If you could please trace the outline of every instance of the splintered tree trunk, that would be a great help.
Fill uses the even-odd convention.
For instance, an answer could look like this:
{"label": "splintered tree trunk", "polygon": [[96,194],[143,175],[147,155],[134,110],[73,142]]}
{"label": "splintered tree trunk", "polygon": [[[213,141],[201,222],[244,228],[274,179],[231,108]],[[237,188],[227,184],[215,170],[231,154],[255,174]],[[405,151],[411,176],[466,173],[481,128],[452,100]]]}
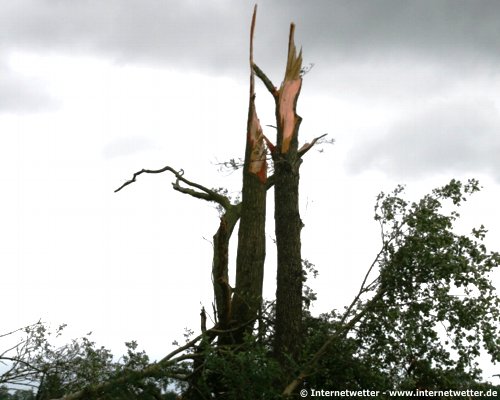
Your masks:
{"label": "splintered tree trunk", "polygon": [[287,67],[284,80],[276,96],[277,140],[277,145],[273,152],[275,187],[275,222],[277,253],[277,282],[276,303],[275,354],[287,374],[292,372],[294,362],[298,361],[301,347],[302,327],[302,287],[303,281],[301,255],[301,245],[300,236],[302,225],[299,210],[299,169],[301,161],[298,150],[298,132],[301,119],[296,113],[296,105],[302,84],[301,71],[302,57],[301,52],[297,53],[294,42],[294,27],[292,23],[290,31]]}
{"label": "splintered tree trunk", "polygon": [[232,306],[232,317],[236,327],[240,327],[234,334],[235,341],[240,344],[243,340],[245,332],[251,332],[261,306],[264,271],[265,249],[266,190],[267,168],[265,143],[261,126],[256,112],[255,101],[253,62],[253,39],[256,15],[255,7],[252,21],[250,39],[250,95],[247,128],[245,159],[243,171],[243,184],[240,222],[238,236],[238,244],[236,266],[236,283]]}

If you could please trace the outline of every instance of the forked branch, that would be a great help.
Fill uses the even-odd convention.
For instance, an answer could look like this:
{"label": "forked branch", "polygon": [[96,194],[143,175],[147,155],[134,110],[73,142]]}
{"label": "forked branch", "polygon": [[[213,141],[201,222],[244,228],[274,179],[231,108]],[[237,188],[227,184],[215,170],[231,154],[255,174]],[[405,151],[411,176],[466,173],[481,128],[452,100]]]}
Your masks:
{"label": "forked branch", "polygon": [[[184,172],[182,169],[178,171],[169,166],[162,167],[164,168],[154,170],[144,169],[134,173],[132,178],[127,181],[114,191],[115,193],[132,183],[135,182],[138,176],[144,173],[151,174],[159,174],[167,171],[173,173],[177,180],[172,185],[175,190],[185,194],[189,194],[190,196],[208,201],[212,201],[217,203],[222,206],[226,210],[231,207],[231,202],[227,197],[220,194],[211,189],[197,183],[190,181],[184,177]],[[184,187],[179,184],[181,182],[190,187]]]}

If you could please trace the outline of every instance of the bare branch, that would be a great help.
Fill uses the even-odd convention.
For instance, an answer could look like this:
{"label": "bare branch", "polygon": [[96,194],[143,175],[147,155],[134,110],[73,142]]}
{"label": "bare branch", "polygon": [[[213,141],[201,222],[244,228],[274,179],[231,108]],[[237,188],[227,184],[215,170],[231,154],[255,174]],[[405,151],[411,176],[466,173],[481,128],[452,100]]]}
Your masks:
{"label": "bare branch", "polygon": [[[198,341],[202,339],[206,332],[199,335],[184,345],[178,348],[167,355],[160,360],[159,363],[162,363],[167,361],[171,359],[176,355],[194,346]],[[211,331],[212,329],[208,330]]]}
{"label": "bare branch", "polygon": [[274,174],[270,176],[269,176],[266,182],[266,190],[268,190],[272,187],[274,186],[275,182],[275,178]]}
{"label": "bare branch", "polygon": [[327,135],[327,133],[324,134],[313,139],[311,143],[305,143],[298,151],[298,156],[301,157],[315,145],[317,141],[321,139]]}
{"label": "bare branch", "polygon": [[119,191],[125,187],[126,186],[136,181],[137,176],[138,176],[144,173],[155,174],[162,173],[166,171],[172,172],[177,178],[181,177],[183,174],[183,170],[177,171],[172,168],[168,166],[166,166],[162,168],[157,170],[151,170],[143,169],[139,171],[134,173],[132,178],[126,182],[114,191],[115,193]]}
{"label": "bare branch", "polygon": [[239,326],[225,330],[218,329],[217,325],[195,337],[195,338],[188,342],[184,345],[173,351],[161,359],[158,363],[162,363],[172,359],[176,355],[189,348],[192,347],[200,340],[205,336],[212,334],[217,334],[215,335],[234,332],[244,326],[254,322],[254,320],[250,320],[240,326]]}
{"label": "bare branch", "polygon": [[9,348],[8,348],[0,354],[0,360],[4,359],[5,357],[4,356],[10,352],[15,349],[19,349],[21,345],[26,345],[26,343],[27,341],[23,339],[21,341]]}
{"label": "bare branch", "polygon": [[268,90],[273,96],[276,100],[278,97],[278,91],[276,87],[263,71],[256,65],[258,64],[253,63],[253,69],[255,73],[261,80],[264,84]]}
{"label": "bare branch", "polygon": [[[200,184],[187,180],[184,176],[184,172],[182,169],[178,171],[169,166],[166,166],[162,168],[155,170],[143,169],[134,173],[132,178],[126,182],[114,191],[115,193],[132,183],[135,182],[138,176],[144,173],[153,174],[159,174],[167,171],[173,173],[176,178],[176,182],[171,184],[175,190],[185,194],[189,194],[190,196],[208,201],[212,201],[221,205],[225,209],[232,207],[230,200],[226,197]],[[183,187],[178,183],[181,182],[191,187],[200,190],[198,191],[184,187]]]}

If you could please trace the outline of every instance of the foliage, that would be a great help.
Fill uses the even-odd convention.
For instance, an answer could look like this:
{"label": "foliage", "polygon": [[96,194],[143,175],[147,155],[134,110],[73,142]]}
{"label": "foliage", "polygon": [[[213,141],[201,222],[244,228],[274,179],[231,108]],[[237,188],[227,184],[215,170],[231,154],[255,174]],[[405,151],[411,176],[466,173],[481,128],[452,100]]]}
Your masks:
{"label": "foliage", "polygon": [[[237,399],[246,400],[263,399],[270,400],[279,398],[274,385],[280,374],[280,369],[278,363],[270,354],[270,346],[259,342],[252,337],[246,337],[245,342],[237,347],[228,346],[224,348],[212,346],[206,349],[205,354],[204,376],[199,388],[208,399],[216,392],[218,399]],[[218,392],[217,388],[223,388],[223,392]]]}
{"label": "foliage", "polygon": [[[137,345],[135,341],[125,343],[128,352],[116,362],[110,350],[103,347],[99,347],[89,338],[91,334],[78,339],[74,339],[69,343],[59,347],[55,346],[53,342],[62,335],[65,325],[59,326],[55,331],[51,331],[45,323],[39,322],[7,334],[1,337],[12,337],[19,333],[23,333],[24,337],[16,342],[15,346],[9,348],[0,355],[0,361],[9,368],[0,377],[0,384],[8,384],[11,388],[23,386],[37,388],[36,400],[44,400],[60,397],[66,394],[88,389],[113,380],[122,375],[135,371],[140,371],[147,367],[150,363],[148,356],[142,351],[137,351]],[[166,378],[161,377],[157,379],[131,379],[127,385],[121,385],[109,391],[106,395],[98,398],[109,398],[132,399],[141,398],[145,399],[158,397],[164,390],[169,382]],[[5,385],[0,388],[0,395],[10,399],[30,399],[31,391],[18,390],[13,394],[9,394]]]}
{"label": "foliage", "polygon": [[[69,349],[72,345],[68,345],[57,349],[49,343],[49,338],[58,338],[66,325],[61,325],[53,332],[48,330],[47,326],[39,321],[39,322],[5,334],[0,335],[2,345],[7,348],[0,355],[0,362],[8,368],[0,377],[0,384],[21,385],[31,382],[37,382],[49,369],[54,368],[58,365],[61,358],[71,358]],[[23,338],[16,338],[17,334],[22,334]]]}
{"label": "foliage", "polygon": [[35,393],[31,390],[16,390],[15,392],[11,391],[6,387],[8,386],[0,386],[0,400],[36,400]]}
{"label": "foliage", "polygon": [[306,283],[310,274],[315,280],[318,276],[318,272],[315,268],[315,265],[308,260],[303,258],[302,262],[303,284],[303,295],[302,297],[304,310],[309,310],[313,302],[317,299],[316,294]]}
{"label": "foliage", "polygon": [[[417,202],[410,203],[401,197],[404,188],[399,185],[392,194],[380,193],[375,208],[375,218],[381,225],[383,247],[376,260],[380,274],[370,287],[371,291],[379,294],[377,301],[371,304],[369,299],[357,305],[358,311],[370,305],[363,321],[356,327],[354,334],[360,345],[360,353],[372,365],[387,374],[395,384],[406,382],[410,376],[417,384],[439,387],[445,376],[466,374],[474,379],[478,379],[481,372],[476,360],[482,347],[490,354],[493,361],[500,361],[500,338],[499,334],[500,302],[489,277],[490,272],[500,264],[500,255],[496,252],[488,252],[483,242],[486,232],[485,226],[473,229],[469,236],[455,233],[454,224],[459,217],[458,208],[467,200],[467,196],[481,189],[477,181],[471,180],[465,185],[453,179],[449,184],[434,190]],[[441,375],[440,379],[428,377],[429,372]]]}
{"label": "foliage", "polygon": [[[314,373],[307,377],[304,384],[304,388],[329,388],[329,390],[361,390],[365,389],[372,390],[391,387],[389,380],[383,373],[374,368],[359,355],[360,341],[351,337],[339,337],[329,346],[327,354],[321,360]],[[340,321],[342,316],[335,311],[314,317],[307,313],[305,318],[306,340],[303,352],[303,360],[306,361],[310,356],[318,351],[328,338],[335,334],[341,327]]]}

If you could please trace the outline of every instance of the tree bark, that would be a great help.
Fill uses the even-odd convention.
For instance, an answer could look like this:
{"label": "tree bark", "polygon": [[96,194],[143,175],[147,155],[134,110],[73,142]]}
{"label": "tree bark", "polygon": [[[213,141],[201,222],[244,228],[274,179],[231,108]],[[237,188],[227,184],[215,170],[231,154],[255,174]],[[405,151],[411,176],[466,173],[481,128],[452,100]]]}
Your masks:
{"label": "tree bark", "polygon": [[302,340],[302,289],[303,281],[300,234],[303,225],[299,214],[299,170],[301,159],[298,150],[298,132],[301,119],[296,113],[296,103],[301,90],[302,79],[300,74],[302,57],[301,52],[297,53],[294,42],[294,26],[292,23],[290,31],[287,66],[284,80],[276,97],[277,145],[273,152],[275,184],[275,223],[277,254],[277,279],[275,339],[274,350],[277,358],[287,375],[293,374],[294,365],[299,359]]}
{"label": "tree bark", "polygon": [[[221,217],[219,227],[213,238],[213,255],[212,272],[214,293],[217,313],[218,324],[219,330],[227,330],[230,324],[231,314],[232,289],[229,283],[228,269],[229,253],[229,241],[235,226],[240,217],[241,207],[241,203],[227,208]],[[219,343],[229,343],[227,335],[219,335]]]}
{"label": "tree bark", "polygon": [[236,283],[232,306],[233,319],[236,326],[243,326],[234,333],[236,343],[242,343],[245,333],[251,333],[254,323],[247,324],[250,321],[256,319],[262,303],[262,293],[264,272],[265,248],[266,193],[267,189],[267,167],[265,143],[261,126],[256,113],[253,62],[253,38],[255,26],[256,11],[255,7],[251,25],[250,42],[250,86],[245,157],[243,172],[243,181],[241,215],[238,236],[238,244],[236,266]]}

